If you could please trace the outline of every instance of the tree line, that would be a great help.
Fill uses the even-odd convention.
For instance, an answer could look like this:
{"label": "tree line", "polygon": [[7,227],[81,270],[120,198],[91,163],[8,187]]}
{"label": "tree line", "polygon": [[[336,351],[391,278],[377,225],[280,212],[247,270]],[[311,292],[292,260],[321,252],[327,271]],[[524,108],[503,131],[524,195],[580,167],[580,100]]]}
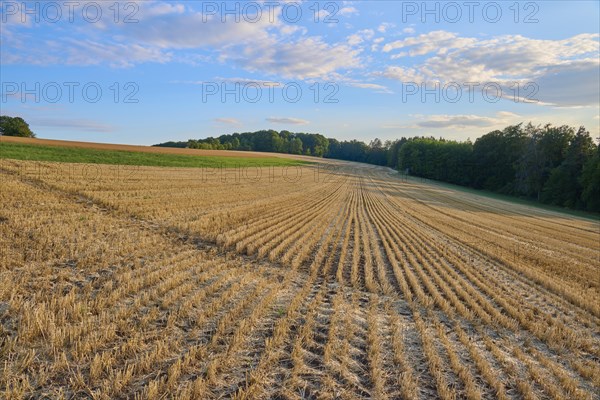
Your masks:
{"label": "tree line", "polygon": [[415,137],[383,142],[376,138],[368,144],[358,140],[342,141],[317,134],[269,130],[221,135],[215,138],[193,139],[186,142],[165,142],[155,146],[183,147],[202,149],[255,151],[297,154],[369,163],[394,168],[409,175],[536,200],[542,203],[596,212],[600,211],[600,149],[584,126],[578,129],[567,126],[536,126],[531,124],[514,125],[487,133],[474,141],[455,141],[431,137]]}
{"label": "tree line", "polygon": [[[317,134],[269,130],[221,135],[217,138],[195,139],[180,142],[168,141],[154,146],[204,149],[273,152],[295,154],[362,162],[391,167],[409,175],[537,200],[538,202],[576,209],[600,212],[600,148],[584,127],[554,126],[550,125],[536,126],[530,123],[514,125],[487,133],[473,143],[469,140],[461,142],[431,137],[415,137],[383,142],[379,139],[374,139],[368,144],[358,140],[340,141]],[[0,135],[28,137],[35,137],[28,124],[20,117],[0,116]]]}
{"label": "tree line", "polygon": [[475,143],[450,141],[431,138],[409,138],[399,149],[396,168],[412,175],[536,200],[542,203],[596,212],[600,211],[600,150],[584,126],[577,129],[567,126],[539,126],[519,124],[491,132],[477,139]]}
{"label": "tree line", "polygon": [[262,130],[255,132],[235,133],[222,135],[216,138],[210,137],[203,139],[191,139],[186,142],[164,142],[155,146],[174,147],[184,147],[197,149],[218,150],[233,150],[283,153],[324,157],[328,154],[330,140],[319,134],[299,133],[294,133],[287,131]]}

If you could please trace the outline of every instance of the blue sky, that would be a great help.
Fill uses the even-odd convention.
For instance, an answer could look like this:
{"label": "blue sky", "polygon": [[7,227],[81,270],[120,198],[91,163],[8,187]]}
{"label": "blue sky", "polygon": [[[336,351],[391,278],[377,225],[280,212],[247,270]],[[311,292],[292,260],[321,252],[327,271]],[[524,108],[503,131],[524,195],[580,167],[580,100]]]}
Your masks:
{"label": "blue sky", "polygon": [[146,144],[263,129],[310,132],[340,139],[382,140],[421,135],[472,140],[492,130],[520,122],[585,125],[596,137],[599,133],[600,54],[599,45],[599,1],[484,2],[314,1],[203,2],[115,1],[70,3],[62,2],[1,2],[1,114],[25,117],[38,137],[115,143]]}

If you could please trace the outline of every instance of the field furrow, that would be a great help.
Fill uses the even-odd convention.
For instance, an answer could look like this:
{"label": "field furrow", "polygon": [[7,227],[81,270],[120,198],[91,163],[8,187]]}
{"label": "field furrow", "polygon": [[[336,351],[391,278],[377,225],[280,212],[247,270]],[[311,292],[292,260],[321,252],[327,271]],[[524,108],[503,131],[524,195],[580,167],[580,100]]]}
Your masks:
{"label": "field furrow", "polygon": [[[98,164],[91,180],[90,167],[6,160],[0,169],[0,398],[192,399],[473,399],[600,399],[600,233],[596,222],[491,198],[441,185],[400,179],[388,169],[332,160],[305,167],[292,179],[290,169],[270,166],[250,177],[236,169],[204,171],[191,168],[142,167],[129,172]],[[324,175],[321,165],[336,171]]]}

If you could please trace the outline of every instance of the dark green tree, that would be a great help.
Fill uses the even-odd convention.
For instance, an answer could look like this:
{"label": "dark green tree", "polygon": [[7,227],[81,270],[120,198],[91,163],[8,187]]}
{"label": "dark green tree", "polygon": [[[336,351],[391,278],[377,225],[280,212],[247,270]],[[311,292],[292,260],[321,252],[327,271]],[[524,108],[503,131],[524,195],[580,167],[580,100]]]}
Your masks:
{"label": "dark green tree", "polygon": [[582,191],[582,195],[581,197],[586,209],[590,211],[600,212],[600,146],[597,146],[593,157],[589,159],[583,168],[581,179]]}
{"label": "dark green tree", "polygon": [[367,158],[367,162],[372,164],[379,165],[387,165],[387,150],[380,139],[376,138],[370,142],[368,152]]}
{"label": "dark green tree", "polygon": [[552,170],[557,167],[564,161],[569,145],[575,134],[575,129],[567,126],[555,127],[547,125],[543,128],[538,127],[528,124],[525,129],[527,140],[524,151],[516,164],[516,188],[517,192],[526,196],[535,198],[539,201],[541,197],[541,193],[544,185],[548,179]]}
{"label": "dark green tree", "polygon": [[390,142],[386,146],[387,150],[386,161],[388,167],[393,168],[398,168],[398,154],[399,150],[402,146],[407,140],[407,139],[403,137],[399,140],[395,140]]}
{"label": "dark green tree", "polygon": [[592,139],[584,127],[580,127],[570,144],[564,161],[557,168],[553,169],[548,180],[544,186],[541,198],[543,202],[571,208],[583,208],[584,204],[582,197],[583,189],[581,178],[584,166],[593,156],[596,149]]}
{"label": "dark green tree", "polygon": [[303,152],[303,144],[301,139],[299,138],[294,138],[290,140],[289,153],[294,154],[302,154]]}
{"label": "dark green tree", "polygon": [[0,116],[0,135],[12,136],[23,137],[29,137],[33,138],[37,136],[31,131],[28,123],[27,123],[20,117]]}
{"label": "dark green tree", "polygon": [[484,135],[476,140],[473,147],[474,179],[473,185],[477,188],[481,188],[509,194],[514,193],[515,189],[516,164],[526,150],[526,146],[528,139],[526,134],[519,123],[518,125],[510,126],[501,131],[497,130]]}

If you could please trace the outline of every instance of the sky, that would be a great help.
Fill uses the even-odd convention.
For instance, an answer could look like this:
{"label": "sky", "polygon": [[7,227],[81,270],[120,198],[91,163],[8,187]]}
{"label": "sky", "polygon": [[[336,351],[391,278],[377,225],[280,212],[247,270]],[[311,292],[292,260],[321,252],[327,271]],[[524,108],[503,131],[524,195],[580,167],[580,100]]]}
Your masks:
{"label": "sky", "polygon": [[596,137],[600,134],[600,49],[599,34],[600,6],[598,1],[463,1],[453,2],[371,1],[119,1],[76,1],[1,2],[0,98],[1,115],[22,116],[40,138],[144,145],[265,129],[318,133],[341,140],[387,140],[424,135],[456,140],[473,140],[493,130],[520,123],[584,126]]}

